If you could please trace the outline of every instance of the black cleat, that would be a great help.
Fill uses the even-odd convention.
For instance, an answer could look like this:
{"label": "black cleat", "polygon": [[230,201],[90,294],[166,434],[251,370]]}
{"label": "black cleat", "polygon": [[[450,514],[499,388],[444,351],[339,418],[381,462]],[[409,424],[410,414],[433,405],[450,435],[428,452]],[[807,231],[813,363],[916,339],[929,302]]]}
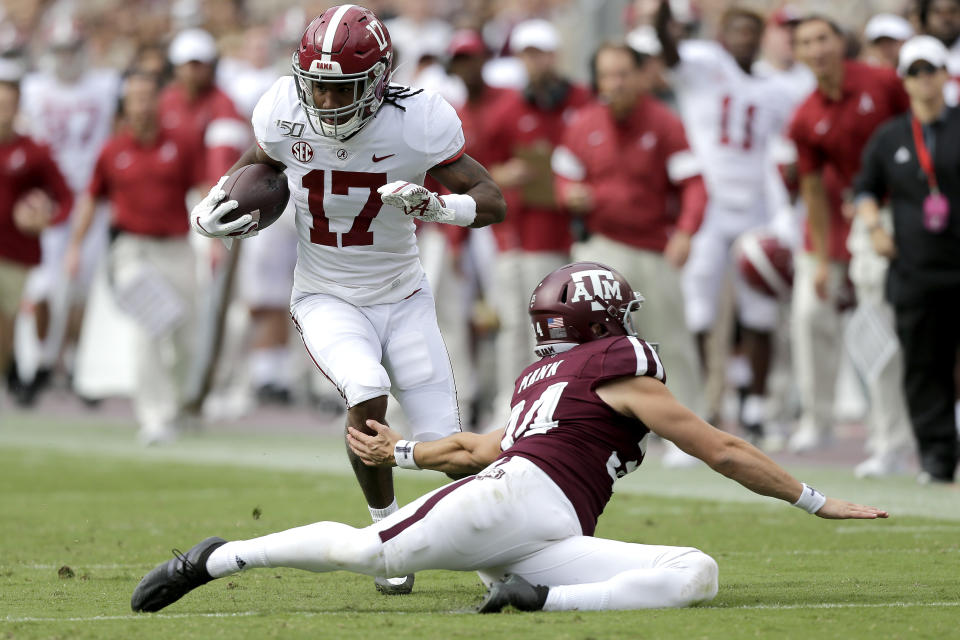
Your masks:
{"label": "black cleat", "polygon": [[478,607],[477,613],[497,613],[510,604],[521,611],[533,611],[542,610],[546,601],[549,587],[531,584],[523,578],[517,575],[509,575],[505,580],[493,583],[484,599]]}
{"label": "black cleat", "polygon": [[415,578],[414,574],[410,574],[404,577],[387,578],[381,577],[375,577],[375,586],[377,591],[385,595],[405,595],[411,593],[413,588]]}
{"label": "black cleat", "polygon": [[173,550],[174,558],[157,566],[142,579],[134,591],[131,600],[131,609],[136,612],[153,612],[158,611],[178,600],[190,591],[214,579],[206,570],[206,562],[213,551],[227,542],[219,537],[209,537],[191,548],[185,554],[176,549]]}

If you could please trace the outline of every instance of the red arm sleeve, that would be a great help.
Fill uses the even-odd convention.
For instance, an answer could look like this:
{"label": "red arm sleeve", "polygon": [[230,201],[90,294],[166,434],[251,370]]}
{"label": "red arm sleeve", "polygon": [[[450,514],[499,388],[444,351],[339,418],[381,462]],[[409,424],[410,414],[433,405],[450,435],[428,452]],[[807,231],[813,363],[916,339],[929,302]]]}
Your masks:
{"label": "red arm sleeve", "polygon": [[680,186],[681,194],[681,208],[677,223],[678,229],[692,235],[697,231],[702,223],[708,199],[706,188],[702,176],[697,175],[683,181]]}
{"label": "red arm sleeve", "polygon": [[95,199],[106,197],[108,190],[108,177],[105,169],[106,165],[106,147],[99,155],[87,190],[89,195]]}
{"label": "red arm sleeve", "polygon": [[681,206],[676,228],[692,235],[701,225],[707,203],[707,193],[701,173],[702,169],[697,158],[690,147],[680,120],[670,113],[670,119],[664,121],[666,132],[663,149],[667,164],[667,173],[670,180],[680,190]]}
{"label": "red arm sleeve", "polygon": [[823,159],[818,149],[809,142],[807,134],[807,125],[802,113],[798,111],[788,130],[789,138],[794,142],[797,152],[797,170],[799,177],[820,171],[823,167]]}
{"label": "red arm sleeve", "polygon": [[38,147],[38,167],[40,182],[44,191],[57,203],[57,210],[51,221],[52,225],[60,224],[68,219],[74,203],[74,196],[46,147]]}

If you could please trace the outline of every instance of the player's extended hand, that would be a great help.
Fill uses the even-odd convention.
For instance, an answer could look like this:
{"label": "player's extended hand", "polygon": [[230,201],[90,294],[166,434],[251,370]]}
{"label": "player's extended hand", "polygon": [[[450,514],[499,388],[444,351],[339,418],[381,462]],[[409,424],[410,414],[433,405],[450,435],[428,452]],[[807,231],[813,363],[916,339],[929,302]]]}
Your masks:
{"label": "player's extended hand", "polygon": [[351,450],[368,466],[375,466],[388,467],[395,466],[394,451],[396,444],[401,438],[399,433],[373,419],[366,420],[367,427],[375,432],[372,436],[353,427],[348,427],[347,442]]}
{"label": "player's extended hand", "polygon": [[399,208],[406,214],[426,222],[450,223],[455,219],[455,212],[445,207],[441,197],[420,185],[404,181],[395,181],[379,187],[378,190],[384,203]]}
{"label": "player's extended hand", "polygon": [[235,220],[228,222],[221,222],[224,216],[238,207],[239,203],[235,200],[223,201],[226,195],[222,188],[229,176],[223,176],[201,201],[196,204],[190,215],[190,223],[195,232],[206,237],[226,237],[243,238],[257,235],[257,223],[250,214],[244,215]]}
{"label": "player's extended hand", "polygon": [[875,507],[857,504],[833,498],[828,497],[825,503],[816,513],[817,516],[827,519],[866,519],[887,518],[889,515],[887,511],[879,509]]}

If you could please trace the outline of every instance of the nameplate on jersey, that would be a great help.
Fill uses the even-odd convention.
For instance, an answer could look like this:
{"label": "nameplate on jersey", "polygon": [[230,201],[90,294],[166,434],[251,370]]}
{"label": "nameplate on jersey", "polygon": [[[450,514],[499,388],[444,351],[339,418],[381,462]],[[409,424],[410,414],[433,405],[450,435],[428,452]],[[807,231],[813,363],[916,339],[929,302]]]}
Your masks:
{"label": "nameplate on jersey", "polygon": [[282,136],[300,138],[304,135],[305,123],[287,121],[285,120],[277,120],[276,125],[280,131]]}

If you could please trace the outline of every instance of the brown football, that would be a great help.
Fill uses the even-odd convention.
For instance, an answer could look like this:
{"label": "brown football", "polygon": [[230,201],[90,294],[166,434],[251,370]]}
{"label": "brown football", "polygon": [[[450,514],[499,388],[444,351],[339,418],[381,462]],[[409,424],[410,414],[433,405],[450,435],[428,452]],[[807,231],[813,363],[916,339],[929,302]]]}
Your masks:
{"label": "brown football", "polygon": [[275,222],[285,210],[290,194],[285,174],[268,164],[257,163],[241,167],[230,176],[222,188],[226,194],[225,200],[237,200],[238,207],[224,216],[221,221],[230,222],[249,212],[258,222],[258,228],[263,229]]}

